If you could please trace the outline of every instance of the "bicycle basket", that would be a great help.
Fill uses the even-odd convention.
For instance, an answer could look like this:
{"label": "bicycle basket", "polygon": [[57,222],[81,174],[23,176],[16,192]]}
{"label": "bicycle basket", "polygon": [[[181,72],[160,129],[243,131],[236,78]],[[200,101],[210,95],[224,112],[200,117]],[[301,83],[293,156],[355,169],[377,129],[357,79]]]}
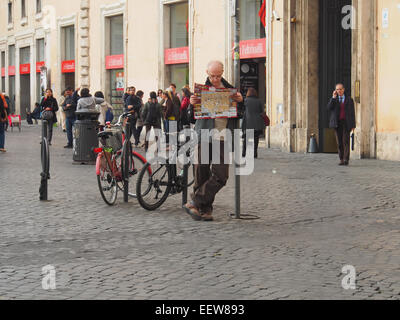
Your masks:
{"label": "bicycle basket", "polygon": [[122,149],[123,144],[122,139],[122,131],[118,129],[108,129],[104,131],[110,134],[99,139],[104,148],[109,148],[116,152]]}

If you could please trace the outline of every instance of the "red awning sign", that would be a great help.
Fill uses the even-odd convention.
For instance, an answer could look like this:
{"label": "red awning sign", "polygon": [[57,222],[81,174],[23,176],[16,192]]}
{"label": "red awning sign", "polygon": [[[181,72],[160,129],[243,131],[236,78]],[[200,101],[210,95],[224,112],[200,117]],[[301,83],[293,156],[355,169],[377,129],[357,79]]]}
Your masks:
{"label": "red awning sign", "polygon": [[266,58],[266,40],[267,39],[264,38],[260,39],[241,41],[240,43],[240,59],[262,58]]}
{"label": "red awning sign", "polygon": [[23,75],[30,74],[30,64],[21,64],[20,67],[20,74]]}
{"label": "red awning sign", "polygon": [[63,61],[62,64],[62,73],[74,73],[75,71],[75,60],[71,60],[69,61]]}
{"label": "red awning sign", "polygon": [[15,76],[15,66],[9,66],[8,69],[8,75],[11,76]]}
{"label": "red awning sign", "polygon": [[184,64],[189,63],[189,47],[183,47],[179,48],[165,49],[165,63],[166,65],[179,64]]}
{"label": "red awning sign", "polygon": [[41,62],[37,62],[36,65],[36,73],[40,73],[41,72],[40,68],[43,66],[45,66],[45,62],[43,61]]}
{"label": "red awning sign", "polygon": [[118,55],[106,56],[106,68],[107,70],[116,69],[124,69],[124,55],[122,54],[123,55]]}

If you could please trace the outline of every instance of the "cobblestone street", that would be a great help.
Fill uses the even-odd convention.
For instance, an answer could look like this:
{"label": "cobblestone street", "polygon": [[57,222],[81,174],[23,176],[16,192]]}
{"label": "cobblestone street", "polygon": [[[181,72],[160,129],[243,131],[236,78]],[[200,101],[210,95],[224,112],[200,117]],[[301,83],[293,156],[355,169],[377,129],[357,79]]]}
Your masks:
{"label": "cobblestone street", "polygon": [[[217,197],[215,211],[215,223],[195,222],[181,209],[181,196],[170,197],[159,211],[152,213],[145,211],[134,201],[124,205],[121,192],[117,205],[111,209],[104,203],[98,190],[94,166],[72,165],[72,150],[65,150],[66,137],[57,127],[51,151],[51,179],[49,183],[49,202],[40,202],[38,193],[40,181],[40,126],[24,127],[22,132],[7,132],[6,139],[7,154],[0,154],[0,218],[0,299],[208,299],[400,299],[400,163],[371,160],[354,160],[349,167],[339,167],[337,155],[319,154],[288,154],[273,150],[261,149],[254,175],[242,178],[242,213],[258,215],[261,219],[253,221],[235,221],[227,216],[234,211],[234,179],[232,174],[228,185]],[[47,291],[42,288],[42,268],[48,265],[56,267],[57,290]],[[355,266],[357,273],[355,290],[343,290],[342,285],[342,268],[347,265]]]}

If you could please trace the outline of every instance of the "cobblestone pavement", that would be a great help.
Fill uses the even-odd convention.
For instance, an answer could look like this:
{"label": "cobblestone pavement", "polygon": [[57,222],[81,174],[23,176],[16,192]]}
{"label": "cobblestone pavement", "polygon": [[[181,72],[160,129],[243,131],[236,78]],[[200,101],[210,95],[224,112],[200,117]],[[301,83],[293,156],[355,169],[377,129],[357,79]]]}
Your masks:
{"label": "cobblestone pavement", "polygon": [[[400,299],[400,196],[399,191],[400,163],[371,160],[353,161],[350,167],[338,167],[336,155],[287,154],[272,150],[262,150],[253,176],[242,178],[242,213],[259,215],[260,219],[255,221],[233,221],[226,215],[234,210],[234,179],[230,179],[229,184],[217,197],[215,212],[216,221],[212,223],[199,223],[194,221],[181,210],[180,196],[171,197],[160,210],[154,213],[145,212],[134,200],[125,205],[121,198],[113,209],[103,203],[98,190],[94,167],[72,165],[72,151],[62,149],[66,139],[57,128],[51,152],[51,177],[49,189],[49,202],[38,202],[38,192],[40,177],[40,128],[23,126],[23,132],[6,133],[7,154],[0,154],[0,256],[0,299],[234,299]],[[356,290],[343,290],[342,285],[342,269],[347,264],[357,268]],[[42,288],[42,267],[55,266],[57,290],[47,291]]]}

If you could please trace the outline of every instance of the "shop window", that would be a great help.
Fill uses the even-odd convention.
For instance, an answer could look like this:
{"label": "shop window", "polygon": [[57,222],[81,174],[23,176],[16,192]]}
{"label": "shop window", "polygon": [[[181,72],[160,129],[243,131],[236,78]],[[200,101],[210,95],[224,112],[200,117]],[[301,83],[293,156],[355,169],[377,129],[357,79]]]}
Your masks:
{"label": "shop window", "polygon": [[65,55],[63,60],[69,61],[70,60],[75,60],[75,28],[74,26],[71,26],[63,28],[64,34],[64,46],[65,50],[64,51],[64,55]]}
{"label": "shop window", "polygon": [[41,0],[36,0],[36,12],[37,14],[42,12],[42,4]]}
{"label": "shop window", "polygon": [[36,42],[36,51],[37,49],[36,56],[36,61],[39,62],[45,61],[45,43],[44,39],[38,39]]}
{"label": "shop window", "polygon": [[248,40],[266,38],[265,29],[261,22],[259,15],[258,15],[263,2],[263,0],[240,0],[240,40]]}
{"label": "shop window", "polygon": [[29,64],[30,62],[30,47],[20,48],[20,64]]}
{"label": "shop window", "polygon": [[8,23],[11,24],[13,23],[13,5],[12,1],[9,1],[8,4]]}
{"label": "shop window", "polygon": [[110,55],[119,55],[124,53],[123,29],[123,15],[118,15],[120,16],[111,17],[110,20]]}
{"label": "shop window", "polygon": [[14,66],[15,64],[15,45],[11,45],[10,47],[9,45],[8,61],[9,62],[8,65],[10,66]]}
{"label": "shop window", "polygon": [[188,21],[188,2],[176,4],[170,6],[170,22],[171,20],[170,29],[170,48],[187,47],[189,42],[188,37],[187,25]]}
{"label": "shop window", "polygon": [[182,88],[186,85],[189,84],[189,68],[188,64],[178,64],[176,65],[171,65],[170,68],[170,77],[171,81],[169,82],[176,84],[177,88],[177,92],[179,93]]}
{"label": "shop window", "polygon": [[27,16],[26,13],[26,2],[25,0],[21,0],[21,18],[25,18]]}

